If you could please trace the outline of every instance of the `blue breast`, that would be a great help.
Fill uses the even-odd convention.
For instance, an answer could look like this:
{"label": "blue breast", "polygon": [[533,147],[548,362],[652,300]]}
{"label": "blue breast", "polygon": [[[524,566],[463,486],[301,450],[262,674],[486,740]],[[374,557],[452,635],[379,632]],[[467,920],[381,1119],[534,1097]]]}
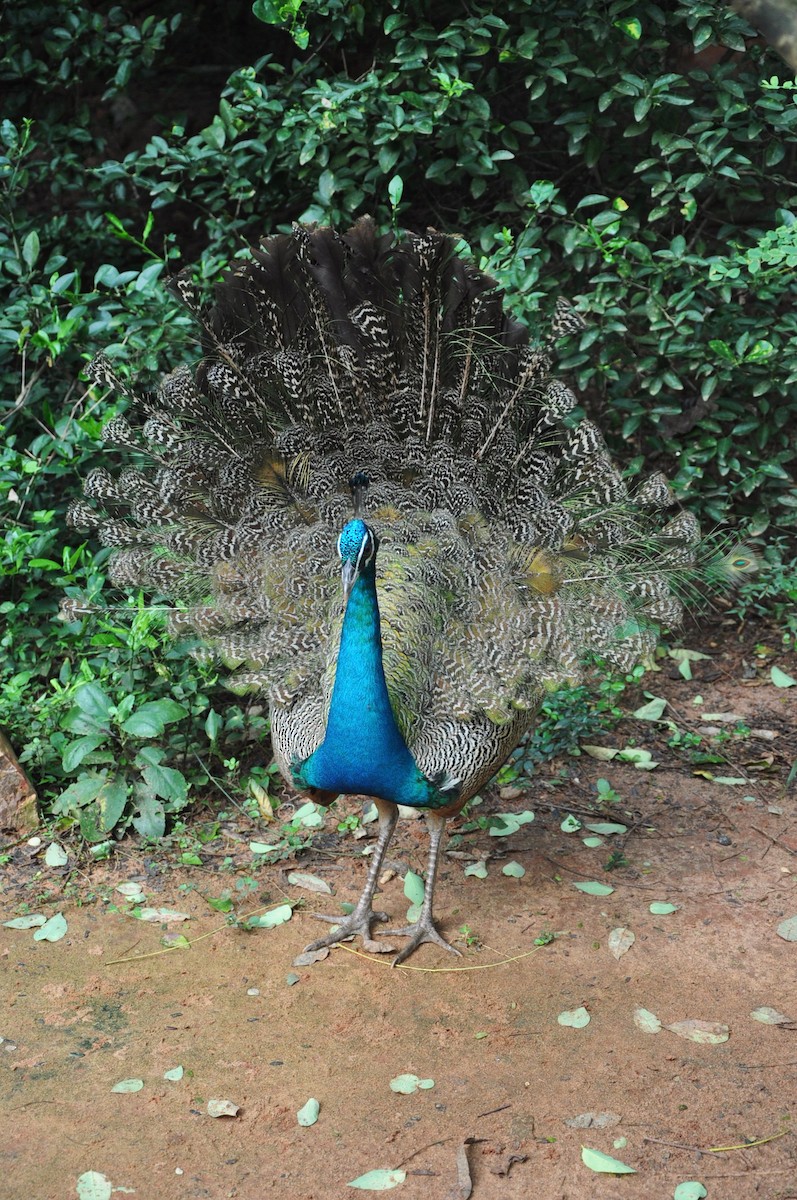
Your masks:
{"label": "blue breast", "polygon": [[420,771],[395,721],[383,669],[381,635],[374,566],[372,562],[356,580],[349,597],[344,618],[334,684],[324,741],[307,759],[294,765],[293,776],[298,787],[313,787],[338,794],[364,794],[415,807],[433,807],[450,802]]}

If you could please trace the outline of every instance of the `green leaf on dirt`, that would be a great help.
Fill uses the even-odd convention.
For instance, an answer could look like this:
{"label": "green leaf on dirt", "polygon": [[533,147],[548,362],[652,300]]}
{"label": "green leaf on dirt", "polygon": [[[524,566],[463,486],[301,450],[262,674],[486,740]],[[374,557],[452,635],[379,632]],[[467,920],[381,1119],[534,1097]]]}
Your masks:
{"label": "green leaf on dirt", "polygon": [[300,976],[294,972],[291,972],[286,975],[285,981],[287,986],[293,986],[300,981]]}
{"label": "green leaf on dirt", "polygon": [[513,860],[512,860],[502,868],[502,873],[506,876],[514,878],[522,878],[526,873],[525,868],[520,864]]}
{"label": "green leaf on dirt", "polygon": [[596,836],[590,836],[582,839],[584,845],[590,848],[597,848],[604,844],[603,838]]}
{"label": "green leaf on dirt", "polygon": [[632,763],[636,769],[645,770],[653,770],[660,764],[656,761],[654,761],[650,752],[638,747],[627,747],[619,752],[618,758],[622,761]]}
{"label": "green leaf on dirt", "polygon": [[625,1174],[636,1173],[635,1169],[604,1153],[587,1147],[582,1146],[581,1156],[582,1162],[594,1172],[612,1174]]}
{"label": "green leaf on dirt", "polygon": [[586,744],[582,744],[581,749],[591,757],[601,761],[610,761],[617,757],[620,751],[616,748],[604,747]]}
{"label": "green leaf on dirt", "polygon": [[316,893],[332,894],[332,890],[329,884],[324,880],[310,873],[300,872],[289,872],[287,876],[287,881],[294,885]]}
{"label": "green leaf on dirt", "polygon": [[728,786],[733,786],[746,785],[749,781],[741,777],[729,777],[713,776],[713,782]]}
{"label": "green leaf on dirt", "polygon": [[41,941],[55,942],[63,938],[67,931],[67,922],[61,913],[57,913],[48,920],[34,932],[34,940]]}
{"label": "green leaf on dirt", "polygon": [[60,867],[66,865],[68,858],[67,853],[60,844],[53,842],[48,847],[45,853],[45,862],[47,866],[54,867]]}
{"label": "green leaf on dirt", "polygon": [[297,1121],[300,1127],[309,1127],[315,1124],[318,1119],[320,1108],[319,1102],[315,1098],[310,1098],[302,1108],[297,1113]]}
{"label": "green leaf on dirt", "polygon": [[610,932],[608,939],[608,948],[611,954],[618,960],[629,950],[635,941],[635,935],[630,929],[623,927],[617,927]]}
{"label": "green leaf on dirt", "polygon": [[786,673],[776,666],[772,666],[770,674],[772,683],[779,688],[788,688],[793,686],[797,686],[797,681],[791,676]]}
{"label": "green leaf on dirt", "polygon": [[310,801],[303,805],[295,811],[292,818],[292,822],[298,821],[301,825],[307,828],[317,828],[323,825],[324,821],[324,816],[323,812],[314,802]]}
{"label": "green leaf on dirt", "polygon": [[408,869],[404,878],[404,895],[410,901],[411,905],[419,906],[423,903],[425,892],[424,880],[416,873],[410,869]]}
{"label": "green leaf on dirt", "polygon": [[380,1170],[376,1169],[366,1173],[349,1182],[347,1186],[361,1190],[376,1191],[384,1191],[393,1189],[405,1181],[407,1173],[402,1170]]}
{"label": "green leaf on dirt", "polygon": [[249,843],[249,850],[254,854],[260,855],[274,852],[279,849],[279,845],[266,844],[261,842],[253,841]]}
{"label": "green leaf on dirt", "polygon": [[668,915],[677,911],[680,906],[667,902],[654,901],[649,906],[649,910],[652,915]]}
{"label": "green leaf on dirt", "polygon": [[160,940],[162,945],[170,949],[172,948],[189,949],[192,944],[185,935],[173,932],[165,934]]}
{"label": "green leaf on dirt", "polygon": [[723,1043],[729,1039],[730,1033],[728,1026],[715,1022],[707,1022],[697,1019],[688,1019],[683,1021],[666,1025],[665,1028],[681,1037],[699,1044],[714,1045]]}
{"label": "green leaf on dirt", "polygon": [[176,1067],[166,1071],[162,1077],[166,1080],[175,1082],[182,1079],[184,1074],[184,1069],[181,1064]]}
{"label": "green leaf on dirt", "polygon": [[607,896],[613,893],[614,889],[612,886],[595,881],[586,881],[584,882],[576,882],[572,885],[578,890],[585,894],[597,896]]}
{"label": "green leaf on dirt", "polygon": [[564,1011],[558,1015],[557,1021],[561,1026],[574,1028],[578,1029],[583,1028],[590,1022],[590,1015],[586,1008],[582,1006],[576,1010]]}
{"label": "green leaf on dirt", "polygon": [[571,814],[568,814],[560,824],[560,828],[562,832],[569,833],[577,832],[582,827],[582,823],[577,818]]}
{"label": "green leaf on dirt", "polygon": [[673,1200],[703,1200],[707,1195],[707,1191],[703,1184],[698,1181],[685,1181],[676,1186],[673,1196]]}
{"label": "green leaf on dirt", "polygon": [[165,908],[144,907],[138,910],[132,911],[129,915],[133,916],[142,921],[153,923],[176,923],[191,919],[188,913],[187,914]]}
{"label": "green leaf on dirt", "polygon": [[45,915],[39,914],[27,914],[22,916],[3,922],[3,926],[15,929],[29,929],[44,925],[46,921]]}
{"label": "green leaf on dirt", "polygon": [[256,916],[252,916],[247,919],[245,923],[245,928],[272,928],[280,925],[290,920],[292,913],[292,908],[290,904],[285,904],[272,909],[265,913]]}
{"label": "green leaf on dirt", "polygon": [[139,883],[132,881],[128,881],[115,886],[115,890],[121,894],[129,902],[139,902],[146,899]]}
{"label": "green leaf on dirt", "polygon": [[752,1011],[750,1015],[753,1020],[770,1025],[775,1025],[791,1023],[791,1018],[768,1006],[761,1006]]}
{"label": "green leaf on dirt", "polygon": [[76,1189],[78,1200],[110,1200],[113,1189],[111,1181],[103,1174],[93,1171],[89,1171],[82,1174],[77,1180]]}
{"label": "green leaf on dirt", "polygon": [[144,1081],[139,1078],[130,1078],[117,1082],[111,1089],[111,1093],[121,1093],[125,1094],[136,1093],[142,1090],[144,1086]]}
{"label": "green leaf on dirt", "polygon": [[488,874],[488,870],[484,861],[480,860],[479,862],[469,864],[464,870],[464,875],[474,877],[481,879],[487,878]]}
{"label": "green leaf on dirt", "polygon": [[397,1093],[407,1095],[412,1094],[419,1089],[424,1090],[428,1090],[434,1087],[435,1083],[434,1079],[422,1079],[413,1074],[404,1074],[391,1079],[389,1085],[391,1090]]}
{"label": "green leaf on dirt", "polygon": [[653,697],[650,701],[633,712],[632,716],[638,719],[654,721],[659,720],[667,707],[667,703],[666,699],[658,697]]}
{"label": "green leaf on dirt", "polygon": [[634,1024],[640,1031],[650,1034],[658,1034],[662,1028],[662,1024],[658,1017],[650,1011],[643,1008],[635,1008],[633,1016]]}
{"label": "green leaf on dirt", "polygon": [[625,824],[613,822],[597,822],[593,823],[587,823],[586,828],[595,833],[603,835],[620,834],[627,832],[627,827]]}
{"label": "green leaf on dirt", "polygon": [[521,826],[534,820],[534,813],[529,810],[519,813],[504,813],[494,814],[490,821],[500,821],[500,825],[492,824],[489,830],[489,836],[508,836],[517,832]]}
{"label": "green leaf on dirt", "polygon": [[780,923],[777,928],[777,934],[784,940],[791,942],[797,942],[797,915],[787,919]]}

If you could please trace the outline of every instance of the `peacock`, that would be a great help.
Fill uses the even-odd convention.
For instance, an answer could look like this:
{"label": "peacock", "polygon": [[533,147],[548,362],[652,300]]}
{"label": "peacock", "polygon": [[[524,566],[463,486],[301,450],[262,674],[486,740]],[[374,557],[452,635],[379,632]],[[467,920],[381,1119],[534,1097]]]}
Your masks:
{"label": "peacock", "polygon": [[[68,519],[110,548],[111,583],[168,597],[170,632],[199,639],[225,662],[233,692],[257,692],[268,701],[274,759],[290,786],[324,806],[343,793],[373,798],[378,812],[378,838],[362,893],[351,915],[323,917],[337,927],[306,948],[313,951],[357,934],[368,951],[395,951],[373,928],[389,919],[372,907],[399,804],[424,811],[430,835],[424,897],[417,923],[382,933],[407,939],[395,964],[426,942],[458,954],[434,924],[433,901],[445,823],[479,791],[528,732],[547,693],[581,678],[586,658],[597,655],[625,671],[654,647],[658,625],[676,626],[683,612],[674,582],[694,564],[700,528],[689,511],[675,510],[666,477],[654,473],[631,492],[594,423],[578,416],[576,396],[552,371],[554,341],[582,322],[561,300],[546,328],[532,333],[507,311],[497,283],[458,253],[455,238],[431,230],[421,234],[382,232],[364,217],[346,232],[302,227],[267,239],[226,274],[206,308],[189,278],[179,275],[171,285],[201,325],[202,357],[195,371],[183,364],[163,378],[156,394],[128,393],[128,410],[107,422],[103,442],[127,452],[121,470],[93,469]],[[91,364],[90,377],[103,388],[127,390],[102,353]]]}

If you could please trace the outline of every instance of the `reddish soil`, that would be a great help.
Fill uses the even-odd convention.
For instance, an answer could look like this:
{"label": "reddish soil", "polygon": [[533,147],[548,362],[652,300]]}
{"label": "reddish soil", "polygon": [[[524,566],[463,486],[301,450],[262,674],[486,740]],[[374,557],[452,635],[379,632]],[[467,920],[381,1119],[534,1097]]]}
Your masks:
{"label": "reddish soil", "polygon": [[[769,683],[771,661],[794,674],[794,657],[756,655],[753,637],[777,649],[776,635],[759,630],[743,642],[689,643],[712,653],[685,682],[669,662],[643,686],[672,703],[669,714],[683,732],[715,724],[701,714],[737,712],[754,732],[720,742],[727,764],[700,765],[669,745],[665,727],[629,718],[601,740],[608,746],[643,745],[661,765],[649,772],[583,755],[543,768],[522,794],[490,792],[478,812],[535,809],[537,819],[508,838],[468,831],[444,864],[435,904],[442,927],[465,951],[461,960],[426,945],[401,969],[338,949],[311,967],[292,967],[293,959],[320,930],[310,914],[355,899],[365,873],[360,851],[374,839],[336,838],[292,862],[253,871],[247,841],[270,836],[246,830],[202,850],[203,867],[182,867],[168,849],[155,858],[124,842],[111,862],[49,869],[30,845],[15,847],[0,890],[2,920],[24,911],[65,914],[69,932],[58,942],[33,941],[33,930],[0,929],[3,1003],[0,1051],[0,1195],[6,1200],[72,1199],[85,1172],[99,1172],[121,1194],[149,1200],[287,1197],[310,1200],[358,1195],[346,1183],[376,1167],[405,1170],[396,1200],[458,1200],[469,1195],[456,1161],[467,1155],[475,1200],[665,1200],[683,1180],[701,1180],[709,1200],[796,1200],[797,1144],[792,1127],[797,1094],[797,945],[777,935],[778,924],[797,913],[797,818],[787,780],[795,756],[795,692]],[[288,896],[307,900],[286,925],[249,932],[230,925],[203,900],[255,874],[257,887],[239,906],[241,915]],[[168,930],[202,941],[158,954],[165,929],[124,916],[116,883],[138,879],[150,905],[179,909],[192,919]],[[651,1010],[665,1025],[693,1018],[729,1026],[724,1044],[697,1044],[672,1032],[644,1033],[633,1022],[635,1008]],[[427,843],[422,822],[402,822],[388,857],[393,868],[423,870]],[[584,820],[621,820],[629,831],[592,850],[559,825],[569,811]],[[330,881],[333,900],[287,885],[284,868],[298,866]],[[632,1165],[636,1175],[595,1174],[580,1159],[583,1145]],[[381,904],[402,922],[407,904],[399,874],[384,884]],[[388,1082],[403,1072],[434,1079],[433,1089],[395,1095]],[[624,925],[637,939],[619,961],[607,949],[608,934]],[[608,778],[621,799],[598,813],[595,781]],[[584,1005],[592,1018],[585,1028],[563,1028],[556,1017]],[[295,1115],[311,1096],[321,1103],[317,1124],[301,1129]],[[585,1113],[617,1115],[604,1127],[574,1128],[565,1123]],[[487,880],[462,875],[468,858],[490,853]],[[772,1006],[792,1020],[774,1027],[750,1018],[759,1006]],[[212,1119],[206,1112],[209,1098],[233,1100],[239,1115]],[[586,879],[610,883],[610,896],[583,895],[572,884]],[[145,1081],[135,1094],[114,1094],[112,1085],[132,1077]],[[542,931],[557,931],[556,941],[508,963],[529,951]],[[748,779],[744,785],[720,784],[693,772]],[[509,859],[526,867],[521,880],[501,874]],[[679,906],[670,916],[649,913],[657,899]],[[628,861],[608,873],[602,867],[617,848]],[[163,1074],[180,1064],[185,1076],[171,1083]],[[641,694],[622,698],[630,711],[645,700]],[[464,945],[463,924],[481,945]]]}

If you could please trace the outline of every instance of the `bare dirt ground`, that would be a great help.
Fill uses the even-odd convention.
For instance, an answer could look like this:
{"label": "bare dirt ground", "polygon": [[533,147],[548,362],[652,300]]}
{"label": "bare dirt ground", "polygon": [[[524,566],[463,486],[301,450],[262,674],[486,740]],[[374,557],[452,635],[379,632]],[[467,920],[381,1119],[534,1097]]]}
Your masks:
{"label": "bare dirt ground", "polygon": [[[402,1200],[464,1200],[470,1175],[475,1200],[661,1200],[686,1181],[700,1181],[709,1200],[786,1200],[797,1197],[797,986],[797,944],[778,935],[778,925],[797,914],[797,817],[789,774],[797,756],[795,689],[772,686],[770,663],[795,673],[775,630],[693,635],[687,644],[710,653],[685,681],[669,659],[642,686],[671,703],[667,712],[682,734],[714,727],[698,747],[671,747],[672,728],[630,718],[600,740],[607,746],[641,745],[660,765],[649,771],[584,755],[549,764],[518,792],[487,792],[480,812],[535,810],[536,819],[506,838],[468,831],[445,862],[435,905],[443,928],[465,951],[461,960],[426,945],[401,969],[339,949],[310,967],[292,962],[320,929],[309,913],[356,899],[366,867],[361,853],[374,839],[323,838],[298,860],[254,869],[247,841],[270,834],[240,826],[202,850],[203,866],[181,866],[177,851],[145,852],[125,842],[108,863],[69,865],[53,869],[26,843],[14,849],[0,888],[0,918],[63,912],[68,932],[58,941],[33,941],[34,930],[1,928],[0,1195],[4,1200],[53,1200],[131,1195],[147,1200],[289,1197],[302,1200],[356,1196],[348,1181],[377,1168],[405,1173],[395,1192]],[[388,857],[397,874],[382,887],[382,905],[403,923],[407,905],[400,873],[425,866],[424,823],[402,822]],[[305,900],[285,925],[250,931],[231,925],[202,898],[251,887],[239,915],[286,899]],[[705,1045],[668,1030],[646,1033],[633,1020],[641,1007],[667,1025],[695,1019],[728,1027],[727,1041]],[[164,926],[136,921],[115,886],[138,880],[148,905],[186,912],[191,920]],[[560,824],[569,812],[585,823],[609,819],[627,826],[597,847],[584,846],[587,828],[565,833]],[[582,1146],[613,1156],[637,1173],[600,1175],[582,1162]],[[297,868],[328,880],[332,899],[287,884],[286,869]],[[390,1090],[390,1080],[409,1072],[435,1084],[406,1096]],[[608,949],[611,930],[631,929],[636,941],[619,960]],[[312,1096],[321,1105],[315,1125],[300,1128],[296,1114]],[[228,1099],[240,1108],[236,1117],[209,1117],[210,1099]],[[582,1028],[562,1026],[557,1017],[585,1007],[591,1020]],[[774,1026],[750,1018],[763,1005],[790,1019]],[[585,895],[573,885],[589,880],[610,885],[611,895]],[[486,855],[489,878],[465,877],[463,867]],[[599,804],[596,781],[608,778],[618,798]],[[166,950],[161,938],[176,931],[194,944]],[[114,1085],[129,1078],[144,1081],[139,1091],[115,1094]],[[726,756],[725,763],[695,762],[707,746]],[[522,879],[501,873],[510,859],[526,868]],[[630,712],[647,700],[641,692],[622,697]],[[678,907],[664,916],[648,911],[658,900]],[[534,939],[547,930],[560,936],[535,950]],[[707,720],[711,713],[737,714],[744,722]]]}

